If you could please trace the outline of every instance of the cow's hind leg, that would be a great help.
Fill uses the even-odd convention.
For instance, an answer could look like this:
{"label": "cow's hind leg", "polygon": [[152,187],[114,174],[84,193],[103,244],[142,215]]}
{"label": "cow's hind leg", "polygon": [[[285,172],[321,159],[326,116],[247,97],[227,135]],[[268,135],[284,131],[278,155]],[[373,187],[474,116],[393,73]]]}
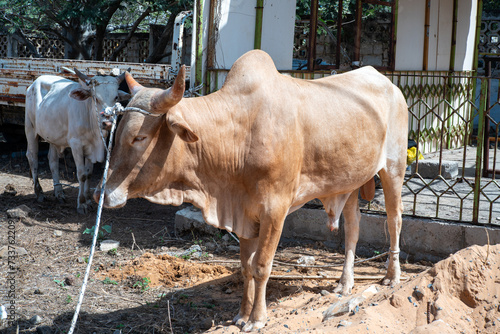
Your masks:
{"label": "cow's hind leg", "polygon": [[343,210],[345,235],[345,260],[342,274],[338,284],[334,291],[343,295],[350,294],[354,284],[354,274],[353,272],[356,246],[359,238],[359,224],[361,216],[358,201],[358,196],[359,190],[352,192],[346,202]]}
{"label": "cow's hind leg", "polygon": [[65,202],[65,195],[62,186],[60,182],[59,169],[59,153],[58,149],[54,144],[50,144],[48,157],[49,159],[49,163],[53,181],[54,193],[56,199],[60,202]]}
{"label": "cow's hind leg", "polygon": [[244,281],[244,290],[240,310],[237,316],[233,319],[233,323],[239,326],[244,326],[248,321],[254,304],[255,292],[255,282],[253,275],[251,264],[257,248],[259,238],[249,239],[240,238],[240,250],[241,268]]}
{"label": "cow's hind leg", "polygon": [[42,188],[39,182],[38,175],[38,150],[39,152],[38,138],[33,127],[27,118],[25,126],[25,130],[27,141],[27,151],[26,156],[28,160],[30,167],[30,171],[34,186],[34,191],[38,202],[43,202],[44,196]]}
{"label": "cow's hind leg", "polygon": [[399,245],[400,241],[400,234],[402,226],[402,216],[403,208],[401,195],[405,169],[404,163],[401,163],[399,167],[397,163],[392,163],[392,165],[388,163],[388,167],[382,169],[379,173],[384,193],[388,227],[390,236],[390,250],[389,263],[387,273],[382,284],[390,285],[400,282],[400,272],[399,253],[400,249]]}

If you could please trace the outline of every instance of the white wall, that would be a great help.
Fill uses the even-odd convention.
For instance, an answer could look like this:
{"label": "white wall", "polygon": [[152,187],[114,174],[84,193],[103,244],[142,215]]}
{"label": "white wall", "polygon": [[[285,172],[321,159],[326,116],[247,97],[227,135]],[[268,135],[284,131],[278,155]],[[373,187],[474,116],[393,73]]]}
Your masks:
{"label": "white wall", "polygon": [[[399,0],[398,17],[395,70],[423,70],[423,60],[425,25],[425,0]],[[432,0],[430,12],[429,42],[428,57],[428,70],[447,71],[450,67],[451,44],[453,21],[453,0]],[[472,70],[475,44],[475,31],[477,12],[477,0],[458,0],[458,16],[455,58],[455,71]]]}
{"label": "white wall", "polygon": [[397,35],[395,61],[395,70],[422,70],[424,41],[425,13],[425,6],[424,0],[399,0],[398,9]]}
{"label": "white wall", "polygon": [[[257,0],[220,0],[220,11],[218,17],[218,37],[215,56],[216,68],[229,69],[240,56],[254,48],[256,11]],[[261,49],[269,53],[273,59],[278,69],[292,69],[293,46],[296,0],[264,0]],[[203,31],[204,39],[203,46],[205,51],[208,44],[208,22],[210,6],[210,1],[204,0],[204,16]]]}
{"label": "white wall", "polygon": [[473,70],[473,62],[475,47],[476,47],[475,42],[477,10],[477,0],[460,0],[458,8],[457,44],[455,60],[455,70],[459,71],[462,70]]}

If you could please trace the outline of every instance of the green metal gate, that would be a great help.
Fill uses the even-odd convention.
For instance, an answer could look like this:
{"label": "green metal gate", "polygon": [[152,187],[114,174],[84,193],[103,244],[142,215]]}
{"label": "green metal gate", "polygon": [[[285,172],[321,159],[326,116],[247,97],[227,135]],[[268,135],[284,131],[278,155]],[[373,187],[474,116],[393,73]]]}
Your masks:
{"label": "green metal gate", "polygon": [[[407,100],[409,111],[409,146],[415,146],[416,160],[408,168],[403,189],[404,213],[407,215],[478,224],[500,225],[500,187],[496,178],[497,159],[500,111],[499,100],[499,79],[473,77],[470,72],[390,72],[385,74],[401,89]],[[382,191],[377,189],[377,195],[374,201],[364,207],[369,211],[383,211],[384,207]]]}

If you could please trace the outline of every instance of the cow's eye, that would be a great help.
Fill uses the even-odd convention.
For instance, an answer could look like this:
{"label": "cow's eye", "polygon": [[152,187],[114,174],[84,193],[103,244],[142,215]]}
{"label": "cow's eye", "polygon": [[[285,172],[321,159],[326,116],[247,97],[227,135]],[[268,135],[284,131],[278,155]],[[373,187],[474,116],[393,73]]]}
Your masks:
{"label": "cow's eye", "polygon": [[132,144],[133,143],[140,142],[144,140],[145,139],[147,138],[144,136],[136,136],[133,140]]}

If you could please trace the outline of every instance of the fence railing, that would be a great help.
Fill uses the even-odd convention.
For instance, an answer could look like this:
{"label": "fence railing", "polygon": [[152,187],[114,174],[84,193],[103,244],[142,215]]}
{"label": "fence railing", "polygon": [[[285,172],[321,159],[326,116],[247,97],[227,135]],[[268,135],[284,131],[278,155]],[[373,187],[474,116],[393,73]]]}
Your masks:
{"label": "fence railing", "polygon": [[[403,189],[404,213],[407,215],[478,224],[500,225],[500,186],[496,177],[496,170],[499,162],[497,153],[498,145],[500,112],[498,87],[499,79],[473,77],[470,72],[454,73],[437,73],[393,72],[387,74],[401,89],[406,97],[409,109],[409,146],[415,146],[415,160],[408,168]],[[375,201],[364,207],[372,211],[383,211],[384,207],[382,191],[378,189]]]}

